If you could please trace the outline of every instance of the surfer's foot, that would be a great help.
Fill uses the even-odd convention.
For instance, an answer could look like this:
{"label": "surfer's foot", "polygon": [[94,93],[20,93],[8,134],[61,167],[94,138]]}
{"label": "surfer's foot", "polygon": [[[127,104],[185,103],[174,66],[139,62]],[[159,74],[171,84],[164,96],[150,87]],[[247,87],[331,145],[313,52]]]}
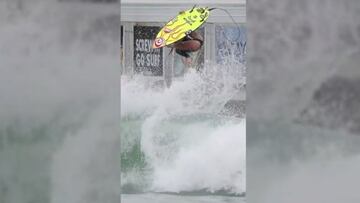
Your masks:
{"label": "surfer's foot", "polygon": [[188,67],[191,67],[192,64],[192,60],[189,56],[188,58],[184,57],[183,56],[182,60],[184,64]]}

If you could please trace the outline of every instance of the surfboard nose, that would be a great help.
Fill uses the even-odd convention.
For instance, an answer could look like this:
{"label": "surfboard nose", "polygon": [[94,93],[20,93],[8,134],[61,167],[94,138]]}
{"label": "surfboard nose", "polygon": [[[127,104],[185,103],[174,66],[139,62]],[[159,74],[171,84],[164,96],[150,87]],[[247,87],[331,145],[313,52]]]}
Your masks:
{"label": "surfboard nose", "polygon": [[159,37],[160,38],[156,38],[153,42],[152,47],[154,49],[163,47],[165,44],[165,42],[163,38]]}
{"label": "surfboard nose", "polygon": [[154,49],[158,48],[155,44],[155,40],[152,45],[153,50]]}

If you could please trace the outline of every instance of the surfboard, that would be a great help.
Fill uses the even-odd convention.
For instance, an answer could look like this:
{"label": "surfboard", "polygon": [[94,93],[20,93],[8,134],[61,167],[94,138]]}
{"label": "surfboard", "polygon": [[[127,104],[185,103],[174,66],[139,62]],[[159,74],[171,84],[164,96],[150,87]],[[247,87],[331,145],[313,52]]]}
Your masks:
{"label": "surfboard", "polygon": [[178,15],[167,23],[159,32],[153,42],[152,48],[157,49],[174,43],[180,40],[190,33],[198,28],[204,23],[205,23],[209,16],[210,10],[209,8],[197,7],[193,7],[193,8],[185,11],[181,11]]}

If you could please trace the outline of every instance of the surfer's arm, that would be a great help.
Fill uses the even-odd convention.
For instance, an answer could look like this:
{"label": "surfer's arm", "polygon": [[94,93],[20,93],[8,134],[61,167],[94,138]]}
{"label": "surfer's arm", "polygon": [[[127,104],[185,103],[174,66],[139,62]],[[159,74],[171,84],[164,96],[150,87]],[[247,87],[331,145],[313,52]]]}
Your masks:
{"label": "surfer's arm", "polygon": [[197,32],[192,32],[188,35],[193,39],[197,39],[203,41],[203,37]]}
{"label": "surfer's arm", "polygon": [[200,47],[202,47],[203,43],[204,43],[203,38],[199,33],[195,32],[191,32],[188,36],[187,34],[187,38],[191,40],[196,41],[200,43]]}

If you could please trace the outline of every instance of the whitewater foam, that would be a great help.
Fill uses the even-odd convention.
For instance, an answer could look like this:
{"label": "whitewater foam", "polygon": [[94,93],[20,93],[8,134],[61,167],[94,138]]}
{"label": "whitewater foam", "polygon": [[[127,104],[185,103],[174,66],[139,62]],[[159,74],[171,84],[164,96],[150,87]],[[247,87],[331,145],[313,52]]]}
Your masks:
{"label": "whitewater foam", "polygon": [[[137,127],[141,129],[137,134],[130,134],[122,136],[123,142],[129,143],[128,140],[132,140],[133,145],[140,142],[140,149],[145,159],[146,167],[142,169],[147,171],[146,178],[142,179],[145,183],[136,183],[140,185],[148,185],[145,191],[168,192],[198,191],[205,190],[212,194],[222,190],[232,194],[241,194],[245,192],[245,120],[229,117],[224,117],[219,114],[227,101],[239,93],[238,84],[244,81],[241,74],[230,74],[241,69],[241,65],[228,66],[208,65],[206,71],[200,74],[190,70],[183,78],[175,80],[169,89],[159,89],[149,88],[147,78],[136,76],[129,81],[125,76],[122,80],[122,120],[129,123],[129,117],[139,121]],[[122,171],[122,178],[124,183],[129,184],[136,174],[131,171]],[[124,156],[132,156],[127,154],[133,146],[129,145],[122,145],[122,152]],[[133,137],[137,137],[134,143]],[[137,101],[141,97],[141,102]]]}
{"label": "whitewater foam", "polygon": [[172,192],[191,191],[206,189],[210,192],[214,192],[224,190],[236,194],[241,194],[245,192],[245,122],[239,123],[228,123],[213,129],[207,125],[208,135],[192,130],[185,128],[180,136],[185,140],[177,153],[172,160],[165,164],[157,163],[154,167],[154,178],[153,187],[155,191],[168,191]]}

